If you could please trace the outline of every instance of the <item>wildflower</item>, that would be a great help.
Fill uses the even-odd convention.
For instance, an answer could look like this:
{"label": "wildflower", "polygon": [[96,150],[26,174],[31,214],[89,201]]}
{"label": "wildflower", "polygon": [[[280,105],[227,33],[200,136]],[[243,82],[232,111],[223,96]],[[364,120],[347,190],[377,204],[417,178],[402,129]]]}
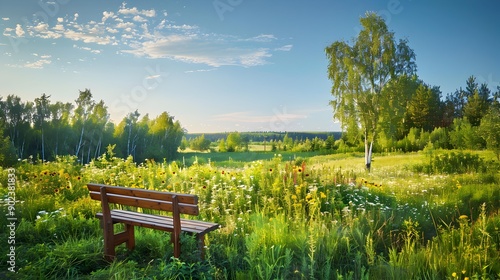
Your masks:
{"label": "wildflower", "polygon": [[468,219],[468,216],[466,215],[461,215],[459,218],[460,220],[464,220]]}
{"label": "wildflower", "polygon": [[457,273],[455,272],[453,272],[452,275],[452,277],[456,278],[457,277]]}
{"label": "wildflower", "polygon": [[323,199],[327,197],[325,193],[324,192],[320,192],[320,197]]}

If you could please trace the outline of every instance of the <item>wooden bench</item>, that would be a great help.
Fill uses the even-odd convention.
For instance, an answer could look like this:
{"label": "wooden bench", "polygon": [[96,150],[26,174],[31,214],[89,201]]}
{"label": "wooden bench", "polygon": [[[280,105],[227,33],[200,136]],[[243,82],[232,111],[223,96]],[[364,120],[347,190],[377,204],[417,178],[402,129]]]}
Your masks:
{"label": "wooden bench", "polygon": [[[181,232],[193,234],[197,236],[199,250],[203,259],[204,255],[204,242],[205,234],[219,228],[219,224],[196,220],[182,219],[180,214],[199,216],[198,197],[194,195],[174,193],[132,188],[90,183],[87,186],[92,199],[101,201],[102,213],[97,213],[96,217],[101,219],[101,223],[104,233],[104,254],[107,260],[113,260],[115,257],[115,247],[122,243],[126,242],[127,248],[131,250],[135,247],[134,226],[138,226],[171,232],[171,241],[174,246],[174,257],[179,258],[181,253],[180,242],[180,236]],[[172,213],[172,216],[166,216],[141,213],[142,209],[146,209],[159,210]],[[137,211],[125,210],[111,209],[110,204],[130,206],[136,207]],[[113,225],[117,223],[123,223],[125,226],[125,231],[115,234]]]}

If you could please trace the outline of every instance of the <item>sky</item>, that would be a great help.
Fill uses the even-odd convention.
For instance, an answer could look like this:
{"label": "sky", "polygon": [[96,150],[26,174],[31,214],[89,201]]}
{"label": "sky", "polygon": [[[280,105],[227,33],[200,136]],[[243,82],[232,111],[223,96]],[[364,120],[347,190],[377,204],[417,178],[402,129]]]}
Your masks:
{"label": "sky", "polygon": [[17,95],[24,101],[31,101],[45,93],[53,104],[58,101],[74,103],[81,91],[89,89],[96,102],[103,100],[113,122],[119,123],[127,114],[136,111],[153,119],[166,111],[190,133],[265,131],[340,131],[340,124],[334,120],[330,102],[332,84],[327,75],[328,62],[324,49],[335,41],[352,42],[360,30],[359,20],[367,12],[375,12],[382,16],[397,39],[406,39],[416,54],[417,74],[427,85],[440,86],[443,96],[465,86],[466,79],[473,74],[479,83],[487,83],[491,91],[500,86],[500,0],[419,1],[415,0],[208,0],[81,1],[70,0],[0,0],[0,96]]}

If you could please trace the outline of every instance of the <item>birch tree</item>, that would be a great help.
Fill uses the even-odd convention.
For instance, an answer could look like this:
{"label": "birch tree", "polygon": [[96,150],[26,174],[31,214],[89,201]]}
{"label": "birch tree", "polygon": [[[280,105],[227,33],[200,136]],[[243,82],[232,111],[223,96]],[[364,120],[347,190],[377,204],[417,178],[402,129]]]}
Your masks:
{"label": "birch tree", "polygon": [[365,152],[365,164],[368,171],[370,171],[373,145],[377,135],[378,124],[382,110],[387,109],[380,105],[389,97],[384,96],[386,84],[402,75],[413,76],[416,70],[415,55],[406,40],[395,41],[394,33],[389,31],[385,22],[380,16],[374,13],[368,13],[359,20],[362,28],[357,37],[353,39],[352,45],[344,41],[336,41],[325,49],[326,55],[329,61],[328,70],[328,76],[332,83],[331,93],[334,99],[330,103],[333,109],[333,118],[340,121],[344,130],[359,130],[364,140]]}

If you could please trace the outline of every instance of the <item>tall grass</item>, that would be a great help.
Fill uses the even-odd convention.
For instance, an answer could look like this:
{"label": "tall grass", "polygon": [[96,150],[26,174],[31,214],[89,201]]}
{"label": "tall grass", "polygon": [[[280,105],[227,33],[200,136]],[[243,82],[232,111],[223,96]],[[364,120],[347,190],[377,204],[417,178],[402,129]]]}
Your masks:
{"label": "tall grass", "polygon": [[[363,159],[356,156],[343,158],[338,155],[288,158],[278,155],[266,160],[257,160],[224,167],[199,161],[185,168],[178,162],[147,162],[136,164],[131,158],[121,159],[106,156],[85,166],[78,166],[70,156],[45,164],[25,162],[16,167],[18,209],[16,214],[20,222],[16,231],[16,248],[19,271],[5,276],[21,279],[159,279],[466,279],[493,279],[500,276],[500,259],[499,175],[496,170],[477,168],[455,174],[447,172],[421,173],[417,168],[428,161],[424,154],[375,156],[374,171],[367,174],[363,168]],[[118,258],[111,264],[104,261],[102,254],[102,231],[94,214],[100,210],[99,202],[89,200],[85,185],[92,182],[195,194],[199,196],[201,212],[197,219],[219,222],[222,228],[207,235],[206,260],[200,261],[196,252],[196,242],[190,235],[182,235],[182,258],[174,259],[168,233],[139,228],[135,250],[130,252],[123,246],[118,247]],[[6,271],[6,254],[2,254],[0,267]],[[1,242],[2,253],[7,251],[7,242]],[[1,172],[0,181],[6,182],[6,172]],[[1,232],[0,240],[7,240],[7,233]],[[484,165],[492,162],[473,159]],[[7,226],[4,218],[0,226]]]}

